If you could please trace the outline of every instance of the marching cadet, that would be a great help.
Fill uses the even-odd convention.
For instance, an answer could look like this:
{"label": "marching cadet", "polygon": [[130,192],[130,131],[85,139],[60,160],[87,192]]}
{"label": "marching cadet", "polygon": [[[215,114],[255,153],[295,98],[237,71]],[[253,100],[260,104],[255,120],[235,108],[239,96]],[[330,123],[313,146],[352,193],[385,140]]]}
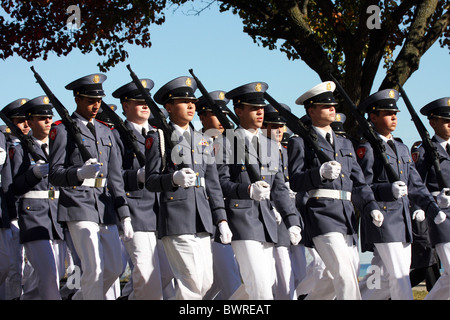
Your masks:
{"label": "marching cadet", "polygon": [[[26,279],[33,269],[27,260],[24,260],[24,251],[23,246],[20,242],[20,236],[17,212],[17,203],[18,199],[15,195],[12,189],[12,175],[9,156],[3,174],[9,175],[10,183],[6,184],[5,178],[2,184],[6,194],[7,210],[10,222],[10,228],[12,236],[10,243],[11,256],[10,257],[12,265],[8,276],[5,283],[5,299],[18,299],[22,293],[22,282],[29,283]],[[3,108],[2,111],[22,132],[26,136],[30,131],[26,117],[21,106],[26,103],[29,99],[25,98],[21,98],[13,101]],[[20,144],[19,139],[10,132],[6,137],[7,148]]]}
{"label": "marching cadet", "polygon": [[133,237],[129,208],[126,199],[121,171],[121,162],[118,156],[119,152],[118,147],[110,128],[96,121],[95,117],[99,109],[104,92],[102,85],[107,76],[100,74],[93,74],[78,79],[67,85],[66,89],[73,91],[77,108],[71,117],[79,129],[84,145],[92,156],[91,160],[83,160],[80,150],[64,124],[60,123],[53,128],[50,134],[50,168],[49,179],[52,184],[60,187],[60,196],[58,209],[58,221],[67,225],[71,237],[76,251],[81,261],[82,272],[80,281],[81,287],[71,299],[98,300],[104,299],[106,293],[122,272],[121,246],[117,226],[117,214],[121,220],[125,239]]}
{"label": "marching cadet", "polygon": [[[226,93],[226,98],[233,100],[235,113],[239,119],[241,125],[234,131],[234,135],[228,132],[222,141],[222,148],[216,152],[221,186],[226,199],[225,203],[230,226],[233,236],[231,244],[238,263],[243,284],[231,298],[236,299],[250,299],[254,300],[273,299],[272,287],[275,280],[275,274],[273,252],[274,244],[278,242],[277,222],[270,200],[271,195],[279,212],[283,218],[288,229],[291,242],[297,245],[300,240],[300,223],[289,195],[280,166],[278,146],[276,142],[269,139],[260,132],[264,118],[264,110],[265,104],[264,93],[268,86],[265,82],[254,82],[236,88]],[[236,150],[246,148],[245,154]],[[241,160],[244,156],[248,161]]]}
{"label": "marching cadet", "polygon": [[364,173],[366,181],[371,187],[382,212],[381,214],[372,216],[362,215],[361,224],[361,241],[362,251],[374,251],[372,265],[376,265],[381,268],[380,288],[369,288],[366,282],[368,275],[360,283],[361,293],[364,299],[413,299],[412,290],[409,275],[411,259],[411,246],[412,238],[411,219],[424,220],[423,215],[412,216],[409,211],[410,199],[417,205],[425,211],[428,218],[435,219],[435,223],[441,223],[446,216],[439,208],[425,186],[412,161],[408,146],[394,139],[392,133],[397,125],[397,112],[401,111],[397,108],[398,92],[392,89],[386,89],[375,93],[364,100],[359,107],[360,111],[368,114],[368,118],[385,147],[388,160],[401,180],[397,181],[389,181],[381,157],[375,154],[371,145],[367,142],[363,143],[357,150],[358,160]]}
{"label": "marching cadet", "polygon": [[[279,300],[293,300],[296,286],[304,276],[306,265],[306,259],[304,246],[299,244],[295,246],[291,244],[288,231],[284,222],[278,214],[278,241],[274,247],[274,254],[276,275],[276,279],[274,287],[274,299]],[[288,164],[287,145],[283,146],[281,142],[284,136],[286,121],[271,104],[264,106],[264,119],[262,127],[262,132],[269,138],[275,141],[279,148],[280,164],[283,174],[286,186],[289,191],[289,196],[295,208],[295,201],[296,193],[290,190],[289,181]],[[296,212],[301,224],[300,226],[303,230],[303,225],[300,213]],[[275,204],[273,199],[270,199],[274,208],[274,212],[277,212]],[[289,111],[290,107],[285,104],[280,104]],[[298,275],[296,280],[295,275]]]}
{"label": "marching cadet", "polygon": [[5,193],[8,188],[8,184],[13,181],[6,175],[10,175],[10,164],[5,162],[8,158],[6,155],[8,150],[5,136],[3,132],[0,132],[0,171],[1,175],[0,180],[1,185],[0,192],[0,300],[6,300],[6,280],[8,277],[9,272],[13,264],[13,258],[10,244],[12,237]]}
{"label": "marching cadet", "polygon": [[[157,237],[156,232],[159,204],[156,192],[151,192],[145,188],[145,166],[141,166],[126,138],[121,136],[119,145],[121,153],[124,185],[131,216],[131,221],[134,232],[133,238],[123,242],[133,264],[132,273],[133,290],[127,298],[131,300],[159,300],[163,299],[161,281],[160,268],[157,250]],[[126,118],[125,125],[136,136],[136,143],[144,156],[145,154],[145,140],[147,132],[156,130],[149,125],[150,110],[147,105],[144,98],[134,83],[131,82],[122,86],[112,93],[113,97],[120,99],[124,114]],[[151,79],[141,79],[141,83],[148,92],[153,88],[154,84]]]}
{"label": "marching cadet", "polygon": [[[317,144],[332,161],[321,163],[311,147],[306,145],[302,137],[295,137],[290,140],[288,146],[288,153],[290,184],[292,190],[298,192],[308,192],[308,199],[306,205],[307,212],[303,215],[306,232],[323,261],[332,278],[328,278],[328,283],[323,277],[321,283],[325,287],[331,280],[337,299],[361,299],[357,278],[359,271],[359,258],[357,246],[357,225],[352,200],[360,210],[368,215],[380,212],[370,187],[365,183],[363,174],[357,162],[353,145],[349,140],[335,134],[330,125],[335,119],[335,100],[333,94],[335,87],[333,82],[327,81],[317,85],[302,95],[296,100],[296,104],[304,105],[312,123],[312,127],[317,136]],[[305,299],[321,299],[319,287],[315,286],[315,290],[309,294]]]}
{"label": "marching cadet", "polygon": [[[192,129],[190,125],[195,113],[195,104],[196,98],[194,94],[197,87],[195,80],[189,77],[182,76],[171,80],[159,89],[154,96],[155,101],[164,106],[169,114],[170,121],[169,126],[174,130],[171,138],[174,143],[162,141],[158,132],[150,132],[147,137],[146,144],[146,164],[145,169],[146,181],[145,185],[148,190],[154,192],[160,192],[160,204],[158,222],[158,235],[162,240],[167,257],[177,282],[176,299],[202,299],[213,283],[213,272],[210,236],[214,233],[213,224],[218,226],[222,243],[230,243],[232,235],[228,226],[226,214],[211,142],[200,133]],[[172,144],[176,144],[172,150]]]}
{"label": "marching cadet", "polygon": [[28,124],[32,130],[32,138],[36,153],[46,160],[34,159],[27,149],[20,144],[10,149],[11,165],[13,180],[13,187],[15,194],[19,196],[18,207],[18,212],[20,235],[20,242],[24,245],[26,256],[35,270],[28,280],[38,285],[30,291],[25,290],[20,299],[25,300],[39,299],[46,300],[60,300],[59,283],[65,272],[64,260],[65,256],[65,245],[63,241],[63,231],[57,220],[57,215],[59,192],[48,180],[48,137],[53,119],[52,106],[47,96],[39,96],[25,103],[22,107],[27,119]]}
{"label": "marching cadet", "polygon": [[[238,265],[234,256],[234,252],[229,244],[224,244],[219,241],[212,240],[213,265],[214,277],[212,286],[205,297],[205,299],[218,299],[225,300],[229,299],[234,292],[239,288],[241,282]],[[202,131],[206,137],[210,136],[214,144],[217,137],[219,140],[222,134],[226,134],[222,125],[208,105],[206,99],[203,95],[196,103],[196,110],[199,118],[203,126]],[[208,93],[223,113],[228,114],[230,111],[227,106],[229,100],[225,96],[225,92],[220,90]],[[217,228],[214,233],[217,235]],[[216,240],[220,237],[215,237]]]}
{"label": "marching cadet", "polygon": [[[441,299],[446,300],[450,299],[450,221],[449,217],[450,211],[450,197],[448,194],[449,188],[441,189],[437,181],[436,173],[433,166],[431,156],[426,153],[424,147],[420,146],[418,156],[415,163],[417,169],[428,189],[436,198],[438,205],[445,214],[446,218],[428,219],[430,242],[435,248],[444,269],[444,271],[439,278],[429,293],[425,298],[427,300],[434,300]],[[450,97],[445,97],[433,101],[424,106],[419,112],[428,117],[430,126],[434,129],[434,135],[432,141],[438,152],[441,171],[445,181],[450,181]]]}

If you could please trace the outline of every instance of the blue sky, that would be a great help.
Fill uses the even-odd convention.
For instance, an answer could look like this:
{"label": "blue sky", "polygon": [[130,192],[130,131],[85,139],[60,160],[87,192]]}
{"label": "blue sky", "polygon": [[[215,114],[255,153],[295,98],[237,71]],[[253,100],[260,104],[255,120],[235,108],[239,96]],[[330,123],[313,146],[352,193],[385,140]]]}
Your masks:
{"label": "blue sky", "polygon": [[[294,100],[303,93],[320,82],[320,78],[301,60],[290,61],[283,53],[258,46],[244,32],[241,20],[229,12],[219,13],[215,6],[202,12],[199,16],[186,14],[190,7],[190,4],[174,12],[169,11],[166,16],[166,22],[161,26],[150,27],[152,47],[145,49],[135,46],[128,46],[129,58],[105,74],[109,77],[103,85],[106,93],[105,102],[119,105],[119,101],[111,96],[112,92],[122,85],[131,81],[126,65],[129,63],[139,78],[151,78],[156,84],[152,90],[153,94],[167,82],[179,76],[190,76],[188,70],[192,68],[208,91],[223,90],[228,91],[243,84],[256,81],[263,81],[269,84],[268,92],[280,102],[288,104],[296,115],[300,117],[305,114],[304,107],[295,105]],[[95,53],[87,55],[74,51],[66,57],[61,57],[51,54],[45,62],[41,59],[30,62],[15,57],[0,61],[1,81],[0,109],[12,101],[21,97],[32,98],[45,94],[35,80],[29,66],[34,66],[53,92],[71,113],[75,109],[72,93],[63,86],[82,76],[99,72],[97,63],[104,59]],[[420,67],[407,82],[404,87],[417,112],[423,106],[433,100],[450,95],[450,56],[448,51],[435,44],[421,60]],[[400,100],[399,126],[394,134],[402,138],[407,145],[411,146],[414,141],[420,139],[404,103]],[[385,70],[381,69],[371,92],[376,91],[384,77]],[[426,118],[420,117],[432,134]],[[201,128],[197,117],[194,126]],[[202,96],[198,90],[196,96]],[[87,19],[81,12],[82,19]]]}

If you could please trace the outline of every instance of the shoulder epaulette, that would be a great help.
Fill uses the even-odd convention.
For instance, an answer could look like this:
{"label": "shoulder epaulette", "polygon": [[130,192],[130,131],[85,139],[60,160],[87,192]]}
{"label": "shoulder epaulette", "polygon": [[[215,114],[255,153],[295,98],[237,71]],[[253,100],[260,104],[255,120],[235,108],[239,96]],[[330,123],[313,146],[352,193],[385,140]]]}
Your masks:
{"label": "shoulder epaulette", "polygon": [[56,121],[52,124],[56,126],[62,124],[63,123],[62,120],[57,120],[59,121]]}
{"label": "shoulder epaulette", "polygon": [[115,128],[113,127],[112,127],[108,124],[107,123],[97,119],[95,119],[96,121],[106,126],[112,130]]}

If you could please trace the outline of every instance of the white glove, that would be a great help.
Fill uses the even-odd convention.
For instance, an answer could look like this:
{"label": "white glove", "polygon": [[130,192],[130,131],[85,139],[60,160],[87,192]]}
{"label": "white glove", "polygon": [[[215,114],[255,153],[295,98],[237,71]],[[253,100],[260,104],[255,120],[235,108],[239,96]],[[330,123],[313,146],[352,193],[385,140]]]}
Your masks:
{"label": "white glove", "polygon": [[227,222],[228,221],[223,221],[218,224],[218,226],[220,234],[220,239],[223,244],[227,244],[231,243],[231,240],[233,235],[231,231]]}
{"label": "white glove", "polygon": [[0,147],[0,165],[3,165],[5,163],[6,159],[6,153],[5,149],[4,149]]}
{"label": "white glove", "polygon": [[130,217],[126,217],[120,222],[122,223],[123,235],[123,239],[124,241],[128,241],[132,239],[134,235],[134,231],[131,223],[131,219]]}
{"label": "white glove", "polygon": [[425,213],[422,209],[418,209],[413,212],[412,219],[418,221],[416,222],[421,222],[425,220]]}
{"label": "white glove", "polygon": [[49,164],[42,160],[38,160],[32,169],[34,174],[38,179],[42,179],[42,178],[47,176],[49,172]]}
{"label": "white glove", "polygon": [[289,191],[289,196],[291,199],[295,199],[296,197],[297,192],[294,192],[294,191],[290,189],[290,185],[289,181],[286,181],[285,184]]}
{"label": "white glove", "polygon": [[372,210],[370,214],[372,218],[372,222],[378,227],[382,227],[381,226],[384,220],[384,217],[381,211],[377,210]]}
{"label": "white glove", "polygon": [[196,177],[195,172],[190,168],[182,168],[181,170],[177,171],[174,172],[172,179],[174,184],[180,186],[184,188],[187,188],[195,185],[195,181]]}
{"label": "white glove", "polygon": [[446,220],[446,215],[443,211],[439,211],[435,218],[434,219],[434,223],[438,225],[439,224],[440,224]]}
{"label": "white glove", "polygon": [[96,178],[100,170],[101,166],[101,164],[97,162],[97,158],[92,158],[87,160],[83,166],[77,170],[77,176],[80,181],[87,179]]}
{"label": "white glove", "polygon": [[301,233],[301,228],[298,226],[291,226],[288,230],[291,243],[294,245],[298,245],[302,238]]}
{"label": "white glove", "polygon": [[143,183],[145,183],[145,167],[140,168],[137,172],[137,178],[138,182]]}
{"label": "white glove", "polygon": [[329,161],[322,164],[319,170],[320,175],[322,179],[333,180],[339,177],[339,175],[341,171],[341,165],[339,162],[335,161]]}
{"label": "white glove", "polygon": [[392,190],[394,198],[397,199],[401,198],[402,196],[406,196],[408,193],[407,187],[405,183],[402,181],[394,181],[396,182],[392,183]]}
{"label": "white glove", "polygon": [[282,218],[280,213],[279,213],[275,207],[272,208],[272,209],[275,216],[275,219],[278,225],[279,224],[282,222]]}
{"label": "white glove", "polygon": [[254,200],[259,201],[270,199],[270,185],[266,182],[261,180],[251,184],[249,192],[250,198]]}
{"label": "white glove", "polygon": [[446,195],[447,192],[450,191],[450,188],[443,188],[436,198],[437,203],[440,208],[446,208],[450,206],[450,196]]}

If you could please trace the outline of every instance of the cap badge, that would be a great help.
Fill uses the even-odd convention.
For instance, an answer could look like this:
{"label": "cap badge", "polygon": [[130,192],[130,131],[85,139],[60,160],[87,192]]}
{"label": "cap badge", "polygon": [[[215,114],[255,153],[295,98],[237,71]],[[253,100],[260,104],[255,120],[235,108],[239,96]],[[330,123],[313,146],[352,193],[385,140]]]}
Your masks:
{"label": "cap badge", "polygon": [[393,99],[394,97],[395,99],[395,94],[393,90],[390,90],[389,93],[389,97]]}
{"label": "cap badge", "polygon": [[185,84],[186,82],[186,85],[190,87],[192,85],[192,81],[191,78],[187,77],[189,78],[187,78]]}
{"label": "cap badge", "polygon": [[224,92],[220,92],[218,97],[220,100],[224,100],[225,96],[225,93]]}
{"label": "cap badge", "polygon": [[49,104],[50,101],[48,97],[47,96],[43,98],[43,103],[45,104]]}
{"label": "cap badge", "polygon": [[447,105],[450,106],[450,99],[447,100]]}
{"label": "cap badge", "polygon": [[147,81],[146,80],[142,80],[141,83],[144,88],[148,87],[147,86]]}
{"label": "cap badge", "polygon": [[258,92],[260,92],[262,90],[262,86],[261,83],[257,83],[255,87],[255,91]]}
{"label": "cap badge", "polygon": [[100,80],[100,79],[99,75],[94,75],[93,80],[94,83],[98,83]]}
{"label": "cap badge", "polygon": [[335,121],[341,121],[341,115],[340,114],[336,114],[335,119]]}
{"label": "cap badge", "polygon": [[21,101],[21,105],[25,104],[27,101],[26,99],[22,99]]}
{"label": "cap badge", "polygon": [[326,85],[326,89],[327,91],[331,91],[331,84],[329,81]]}

